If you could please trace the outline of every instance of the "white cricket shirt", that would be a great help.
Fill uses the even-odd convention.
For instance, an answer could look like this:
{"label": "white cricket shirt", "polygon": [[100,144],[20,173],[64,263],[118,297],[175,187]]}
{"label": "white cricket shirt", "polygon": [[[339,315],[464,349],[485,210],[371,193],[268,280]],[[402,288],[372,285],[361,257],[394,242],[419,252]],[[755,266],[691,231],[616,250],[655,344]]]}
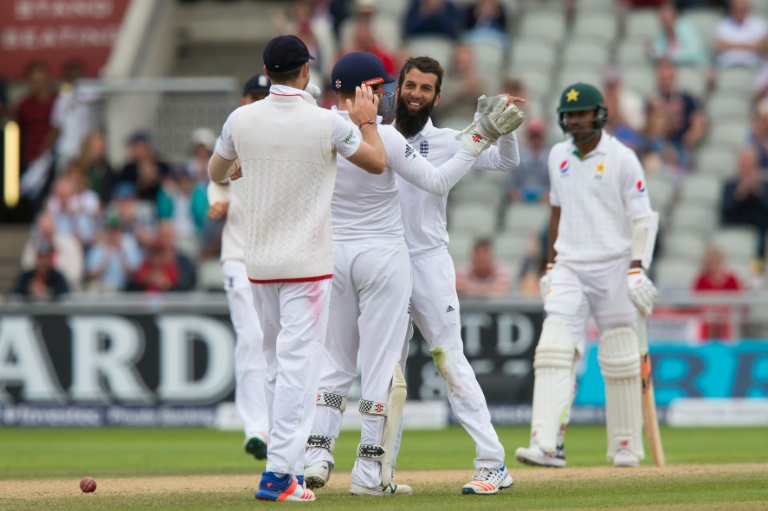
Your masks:
{"label": "white cricket shirt", "polygon": [[[476,158],[462,147],[456,155],[439,167],[434,166],[417,152],[395,128],[389,125],[376,125],[386,153],[387,166],[383,174],[370,175],[344,158],[338,159],[338,169],[332,204],[332,221],[335,242],[347,242],[372,239],[395,239],[401,242],[405,239],[395,174],[424,191],[442,197],[471,167]],[[342,118],[349,119],[348,111],[339,111],[334,108]]]}
{"label": "white cricket shirt", "polygon": [[631,253],[632,235],[632,221],[652,214],[651,207],[642,166],[634,152],[614,137],[602,130],[601,139],[594,150],[582,158],[571,139],[555,144],[551,150],[548,163],[551,186],[550,204],[561,208],[558,236],[554,246],[557,253],[556,262],[599,262],[620,257],[629,257]]}
{"label": "white cricket shirt", "polygon": [[[406,241],[412,261],[447,251],[449,239],[447,231],[446,207],[448,192],[458,179],[450,183],[442,195],[437,195],[424,191],[398,176],[397,180]],[[448,128],[436,128],[430,118],[423,129],[416,135],[408,139],[409,144],[432,165],[442,165],[463,149],[461,142],[455,138],[459,131]],[[514,132],[499,138],[497,145],[482,152],[471,168],[484,170],[509,171],[518,166],[520,159],[516,136]]]}
{"label": "white cricket shirt", "polygon": [[274,84],[267,99],[239,107],[227,119],[215,149],[224,159],[233,160],[239,156],[245,183],[245,262],[249,280],[256,283],[303,282],[331,278],[333,269],[330,208],[336,173],[336,153],[349,157],[356,152],[361,142],[352,124],[334,113],[317,107],[313,98],[304,91]]}

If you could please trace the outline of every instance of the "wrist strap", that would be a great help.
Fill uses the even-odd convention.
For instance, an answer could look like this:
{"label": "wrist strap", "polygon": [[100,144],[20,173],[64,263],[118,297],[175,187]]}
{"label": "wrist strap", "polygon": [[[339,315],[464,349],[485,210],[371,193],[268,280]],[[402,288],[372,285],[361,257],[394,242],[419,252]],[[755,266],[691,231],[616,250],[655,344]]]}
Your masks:
{"label": "wrist strap", "polygon": [[368,125],[374,125],[376,124],[375,121],[371,120],[366,120],[368,121],[364,121],[358,125],[359,129],[362,129],[363,126]]}

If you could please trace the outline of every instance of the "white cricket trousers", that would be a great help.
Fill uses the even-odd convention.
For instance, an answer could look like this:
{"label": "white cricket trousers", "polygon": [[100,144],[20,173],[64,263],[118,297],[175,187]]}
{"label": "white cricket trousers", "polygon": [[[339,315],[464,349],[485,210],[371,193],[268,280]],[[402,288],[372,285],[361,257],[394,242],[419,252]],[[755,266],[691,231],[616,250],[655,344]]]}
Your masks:
{"label": "white cricket trousers", "polygon": [[265,381],[267,366],[263,351],[263,335],[257,312],[254,305],[253,294],[247,276],[244,262],[237,260],[226,260],[221,263],[231,320],[236,334],[235,361],[235,406],[244,424],[244,432],[247,439],[255,435],[262,435],[267,439],[269,430],[268,411],[265,393]]}
{"label": "white cricket trousers", "polygon": [[447,384],[449,402],[455,416],[476,443],[475,468],[499,468],[504,464],[505,452],[492,425],[486,401],[472,368],[464,354],[461,333],[460,308],[455,286],[456,280],[454,264],[449,254],[446,252],[412,261],[413,289],[411,300],[411,313],[413,320],[426,340],[436,365]]}
{"label": "white cricket trousers", "polygon": [[[360,366],[362,399],[380,402],[387,402],[395,369],[402,355],[409,322],[408,305],[411,292],[411,274],[407,247],[404,243],[344,244],[336,242],[334,246],[334,274],[326,356],[320,386],[320,391],[346,396],[357,374],[358,354]],[[336,408],[318,405],[312,434],[337,438],[341,427],[342,413]],[[351,482],[370,488],[381,486],[381,463],[374,461],[357,459],[351,475]],[[381,445],[385,417],[362,414],[361,444]],[[323,460],[333,463],[333,455],[325,449],[313,448],[307,450],[307,465]],[[347,406],[357,406],[356,402]]]}
{"label": "white cricket trousers", "polygon": [[267,365],[266,388],[267,406],[269,410],[269,442],[266,471],[296,475],[303,473],[305,447],[314,418],[316,397],[322,365],[327,327],[331,287],[331,278],[312,282],[300,283],[251,284],[255,303],[264,334],[263,348]]}
{"label": "white cricket trousers", "polygon": [[563,320],[567,325],[575,346],[580,356],[584,355],[586,328],[586,322],[592,313],[601,334],[617,326],[636,327],[637,311],[629,296],[627,280],[627,273],[631,261],[629,257],[621,258],[598,263],[557,262],[551,271],[551,279],[550,292],[544,304],[546,314]]}

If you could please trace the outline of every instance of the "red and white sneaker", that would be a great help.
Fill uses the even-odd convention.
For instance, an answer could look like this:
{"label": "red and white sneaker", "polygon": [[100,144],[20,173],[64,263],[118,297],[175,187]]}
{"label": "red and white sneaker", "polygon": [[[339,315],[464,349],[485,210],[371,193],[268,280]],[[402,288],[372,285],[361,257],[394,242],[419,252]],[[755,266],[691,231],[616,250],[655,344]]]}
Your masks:
{"label": "red and white sneaker", "polygon": [[483,467],[476,470],[471,481],[462,487],[462,494],[478,494],[485,495],[496,494],[499,490],[508,488],[513,485],[513,480],[503,464],[502,467],[497,469],[491,469]]}

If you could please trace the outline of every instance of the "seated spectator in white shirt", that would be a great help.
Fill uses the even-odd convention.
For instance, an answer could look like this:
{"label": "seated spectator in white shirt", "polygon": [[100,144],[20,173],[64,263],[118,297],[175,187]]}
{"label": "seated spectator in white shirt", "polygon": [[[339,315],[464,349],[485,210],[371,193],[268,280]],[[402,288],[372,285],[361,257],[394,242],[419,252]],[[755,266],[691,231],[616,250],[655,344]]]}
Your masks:
{"label": "seated spectator in white shirt", "polygon": [[652,59],[667,58],[676,65],[686,65],[702,67],[709,63],[708,55],[695,25],[686,19],[679,19],[677,9],[670,1],[659,8],[659,17],[660,29],[650,44],[649,50]]}
{"label": "seated spectator in white shirt", "polygon": [[737,66],[756,68],[762,67],[764,63],[763,55],[768,43],[768,25],[763,18],[749,14],[750,8],[749,0],[732,0],[729,16],[722,19],[717,25],[715,31],[715,49],[717,53],[716,62],[718,69],[724,69]]}
{"label": "seated spectator in white shirt", "polygon": [[457,269],[456,275],[457,279],[457,292],[460,296],[484,298],[503,296],[509,291],[509,273],[496,263],[493,256],[491,239],[478,239],[473,248],[471,262],[466,269]]}
{"label": "seated spectator in white shirt", "polygon": [[79,242],[71,236],[57,232],[54,217],[50,212],[42,211],[37,217],[29,240],[22,251],[21,266],[23,270],[33,270],[36,263],[36,252],[38,247],[44,245],[53,247],[53,262],[54,268],[65,276],[70,290],[77,291],[81,289],[84,270],[83,259],[83,249]]}

